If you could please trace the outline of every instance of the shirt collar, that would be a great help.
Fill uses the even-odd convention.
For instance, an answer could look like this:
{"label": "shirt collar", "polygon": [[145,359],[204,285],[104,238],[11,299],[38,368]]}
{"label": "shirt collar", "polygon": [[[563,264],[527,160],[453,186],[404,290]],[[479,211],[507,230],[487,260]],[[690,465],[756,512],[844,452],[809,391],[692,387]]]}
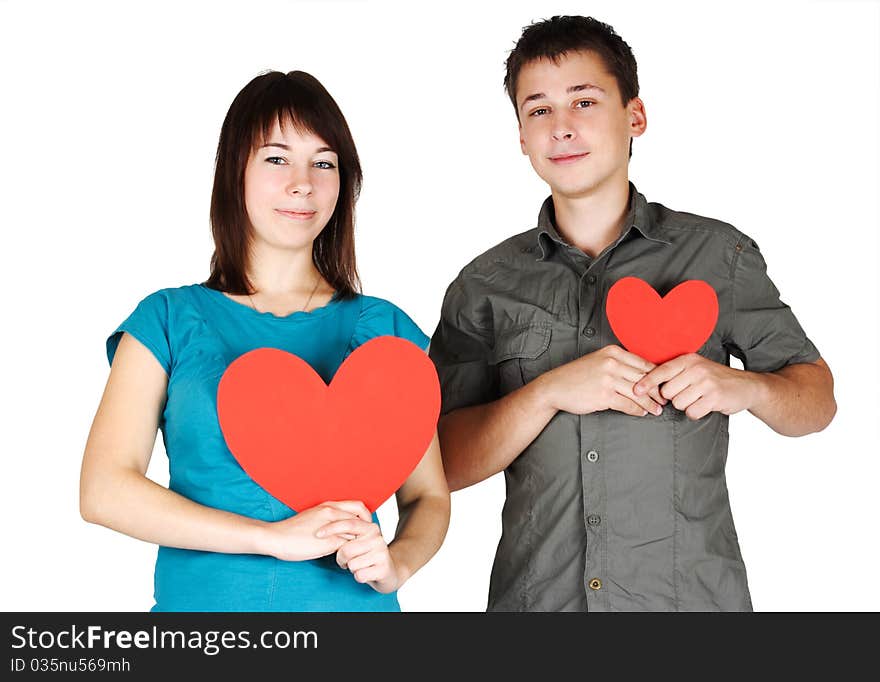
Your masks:
{"label": "shirt collar", "polygon": [[[652,220],[645,197],[638,192],[634,184],[629,182],[629,194],[630,198],[629,207],[619,242],[634,228],[642,237],[665,244],[672,243],[663,237]],[[558,232],[555,223],[555,211],[551,195],[543,203],[540,210],[537,224],[539,253],[536,260],[545,260],[555,247],[572,248]]]}

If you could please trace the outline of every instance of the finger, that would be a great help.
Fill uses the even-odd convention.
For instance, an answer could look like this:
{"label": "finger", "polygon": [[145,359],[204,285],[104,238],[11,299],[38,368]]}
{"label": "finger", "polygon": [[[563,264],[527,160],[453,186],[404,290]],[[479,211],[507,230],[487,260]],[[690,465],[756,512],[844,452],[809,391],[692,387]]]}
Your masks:
{"label": "finger", "polygon": [[379,565],[384,563],[384,559],[383,552],[379,548],[349,560],[348,565],[348,569],[353,572],[375,565]]}
{"label": "finger", "polygon": [[691,373],[685,371],[663,384],[660,388],[660,392],[662,396],[669,400],[674,400],[679,394],[690,386],[693,380]]}
{"label": "finger", "polygon": [[328,506],[353,514],[358,517],[367,522],[372,522],[372,515],[363,503],[363,502],[355,500],[347,500],[343,501],[327,501],[322,504]]}
{"label": "finger", "polygon": [[692,420],[697,420],[702,418],[711,412],[714,411],[709,400],[705,397],[701,397],[690,405],[685,411],[688,418]]}
{"label": "finger", "polygon": [[347,542],[340,551],[343,555],[343,558],[348,562],[357,557],[371,552],[386,545],[384,539],[379,536],[371,535],[366,537],[360,538]]}
{"label": "finger", "polygon": [[352,573],[357,582],[362,583],[381,580],[387,577],[387,568],[383,566],[372,566]]}
{"label": "finger", "polygon": [[359,518],[352,517],[344,520],[335,520],[320,527],[315,533],[316,537],[325,537],[331,535],[350,535],[349,539],[370,533],[375,524],[365,522]]}
{"label": "finger", "polygon": [[629,365],[623,364],[619,364],[616,373],[618,377],[625,379],[632,384],[634,384],[646,376],[648,374],[640,370]]}
{"label": "finger", "polygon": [[658,366],[635,384],[634,391],[636,395],[643,395],[648,393],[653,389],[658,386],[669,381],[683,370],[683,363],[678,362],[674,359],[662,365]]}
{"label": "finger", "polygon": [[[632,384],[636,384],[647,375],[647,374],[627,365],[621,365],[621,372],[620,376]],[[655,386],[647,393],[651,398],[653,400],[660,405],[665,405],[668,401],[661,395],[659,386]]]}
{"label": "finger", "polygon": [[655,364],[631,352],[621,349],[613,356],[621,362],[643,373],[648,373],[656,368]]}
{"label": "finger", "polygon": [[651,389],[648,394],[655,402],[661,405],[665,405],[668,401],[661,395],[659,386],[658,386]]}
{"label": "finger", "polygon": [[345,542],[343,546],[338,549],[336,553],[336,562],[339,567],[343,569],[347,569],[347,565],[349,558],[347,554],[347,547]]}
{"label": "finger", "polygon": [[658,404],[648,395],[638,396],[633,393],[633,385],[625,380],[620,380],[615,385],[615,389],[617,393],[642,407],[645,411],[655,415],[662,414],[662,407]]}
{"label": "finger", "polygon": [[[336,551],[336,564],[341,568],[348,568],[348,562],[362,554],[365,550],[354,545],[355,540],[347,542],[343,541]],[[330,536],[335,537],[339,536]]]}
{"label": "finger", "polygon": [[609,409],[610,409],[634,416],[640,417],[648,414],[646,410],[632,400],[631,400],[616,392],[609,402]]}
{"label": "finger", "polygon": [[702,397],[702,391],[696,386],[689,386],[677,394],[673,400],[673,404],[678,410],[685,411],[694,403]]}

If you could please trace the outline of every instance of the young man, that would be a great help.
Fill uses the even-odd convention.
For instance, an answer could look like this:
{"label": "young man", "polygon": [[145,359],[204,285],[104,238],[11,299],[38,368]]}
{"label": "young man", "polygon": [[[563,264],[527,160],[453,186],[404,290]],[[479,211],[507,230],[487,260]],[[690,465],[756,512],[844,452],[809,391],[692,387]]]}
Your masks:
{"label": "young man", "polygon": [[[782,435],[797,436],[824,429],[835,413],[831,373],[768,277],[756,243],[729,224],[649,203],[627,179],[631,142],[646,130],[645,108],[638,96],[636,63],[628,45],[610,27],[589,17],[554,17],[526,28],[507,61],[506,88],[518,116],[521,148],[552,192],[539,211],[537,227],[508,239],[470,262],[448,288],[430,350],[441,380],[443,404],[439,433],[450,490],[465,488],[503,470],[507,486],[502,535],[492,572],[488,609],[505,611],[752,610],[746,576],[729,505],[724,472],[728,442],[728,416],[746,409]],[[684,280],[708,281],[718,295],[719,321],[704,347],[656,366],[619,346],[604,311],[609,287],[627,275],[644,279],[663,296]],[[744,371],[728,367],[730,354],[742,359]]]}

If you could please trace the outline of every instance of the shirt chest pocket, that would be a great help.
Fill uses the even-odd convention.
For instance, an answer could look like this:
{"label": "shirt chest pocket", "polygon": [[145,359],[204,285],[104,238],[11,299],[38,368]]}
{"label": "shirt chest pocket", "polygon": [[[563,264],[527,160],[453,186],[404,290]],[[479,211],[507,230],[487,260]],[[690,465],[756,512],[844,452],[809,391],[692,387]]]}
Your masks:
{"label": "shirt chest pocket", "polygon": [[521,387],[550,369],[550,355],[548,351],[551,340],[552,330],[549,323],[531,323],[507,330],[498,337],[493,350],[491,361],[498,373],[499,388],[501,395],[505,395]]}

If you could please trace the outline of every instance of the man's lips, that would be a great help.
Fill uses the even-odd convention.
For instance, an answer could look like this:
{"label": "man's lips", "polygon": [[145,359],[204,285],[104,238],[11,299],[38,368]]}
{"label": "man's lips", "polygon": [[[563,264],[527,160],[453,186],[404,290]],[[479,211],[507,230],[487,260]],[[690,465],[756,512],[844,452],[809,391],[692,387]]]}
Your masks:
{"label": "man's lips", "polygon": [[586,157],[590,152],[583,152],[581,153],[562,154],[549,157],[550,161],[556,164],[564,165],[576,162]]}
{"label": "man's lips", "polygon": [[302,210],[289,210],[275,209],[275,211],[283,216],[296,220],[307,220],[313,217],[316,213],[316,211]]}

